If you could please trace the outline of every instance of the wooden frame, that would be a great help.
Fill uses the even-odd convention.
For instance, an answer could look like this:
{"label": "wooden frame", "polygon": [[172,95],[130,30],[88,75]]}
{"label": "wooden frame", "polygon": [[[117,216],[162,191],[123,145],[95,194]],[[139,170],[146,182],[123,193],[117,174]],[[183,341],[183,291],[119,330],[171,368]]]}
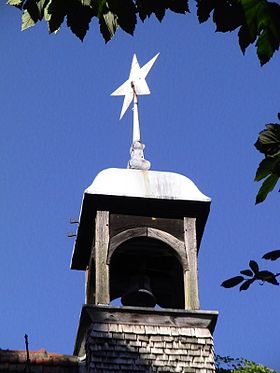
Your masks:
{"label": "wooden frame", "polygon": [[110,265],[110,261],[113,254],[119,245],[128,240],[133,238],[140,237],[147,237],[159,240],[165,243],[171,247],[177,254],[179,260],[182,266],[184,271],[189,270],[188,257],[187,252],[185,248],[185,243],[177,239],[177,238],[166,232],[155,228],[143,227],[138,227],[134,228],[130,228],[116,235],[110,239],[107,261],[107,264]]}
{"label": "wooden frame", "polygon": [[110,273],[109,269],[112,256],[117,248],[127,240],[138,237],[147,237],[159,240],[165,243],[173,249],[182,266],[184,275],[184,288],[185,310],[195,310],[199,309],[198,285],[197,258],[196,218],[183,218],[184,224],[184,242],[165,231],[159,229],[148,227],[135,227],[126,229],[110,238],[109,221],[109,211],[97,211],[95,223],[95,239],[92,249],[90,262],[86,272],[86,304],[107,305],[110,303],[110,284],[109,279]]}

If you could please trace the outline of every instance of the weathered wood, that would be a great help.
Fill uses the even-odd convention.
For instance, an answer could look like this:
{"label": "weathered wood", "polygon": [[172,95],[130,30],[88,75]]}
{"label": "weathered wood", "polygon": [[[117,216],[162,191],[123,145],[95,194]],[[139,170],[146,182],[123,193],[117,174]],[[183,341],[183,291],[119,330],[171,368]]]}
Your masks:
{"label": "weathered wood", "polygon": [[97,211],[96,217],[95,240],[95,257],[96,279],[96,289],[95,304],[110,304],[109,283],[109,267],[106,262],[107,257],[108,253],[109,237],[109,211]]}
{"label": "weathered wood", "polygon": [[171,219],[158,217],[144,216],[139,216],[119,214],[110,214],[110,237],[112,237],[123,231],[131,228],[140,227],[148,227],[158,229],[169,233],[180,240],[184,242],[184,228],[183,219]]}
{"label": "weathered wood", "polygon": [[166,232],[156,229],[152,228],[148,228],[147,231],[147,236],[151,238],[157,239],[164,242],[169,245],[172,249],[174,249],[177,254],[179,260],[184,270],[188,270],[189,265],[188,262],[188,258],[187,253],[184,242],[177,239],[177,238],[170,234]]}
{"label": "weathered wood", "polygon": [[189,270],[184,272],[185,288],[185,309],[195,310],[199,309],[198,283],[197,257],[197,251],[196,228],[196,218],[186,218],[185,216],[184,220],[185,242],[185,246],[188,254],[189,262]]}
{"label": "weathered wood", "polygon": [[107,264],[110,264],[110,260],[114,252],[117,248],[120,245],[124,242],[132,238],[141,237],[147,237],[159,240],[165,243],[171,247],[176,253],[180,262],[185,272],[189,268],[188,261],[187,252],[185,247],[185,243],[179,240],[175,237],[168,233],[155,228],[145,227],[134,227],[136,228],[131,228],[124,231],[116,235],[110,239],[110,241],[107,260]]}
{"label": "weathered wood", "polygon": [[[85,355],[84,342],[88,335],[86,331],[92,329],[96,330],[100,337],[104,336],[111,338],[115,336],[117,332],[124,332],[126,335],[129,330],[136,334],[136,329],[139,336],[139,340],[155,341],[162,340],[162,334],[169,334],[165,342],[171,343],[177,336],[188,339],[190,334],[194,337],[199,338],[207,337],[214,331],[218,315],[218,311],[200,311],[202,310],[191,311],[168,309],[158,309],[135,307],[118,307],[104,306],[84,305],[82,311],[76,341],[74,354]],[[148,331],[152,331],[150,337],[147,335]]]}
{"label": "weathered wood", "polygon": [[114,308],[109,307],[105,309],[99,308],[97,309],[93,307],[92,309],[87,308],[94,316],[91,321],[98,323],[123,324],[139,325],[160,326],[165,326],[167,325],[177,327],[193,327],[210,328],[212,322],[216,320],[218,313],[217,311],[200,311],[198,310],[194,311],[176,310],[167,309],[159,310],[144,308],[128,308],[130,307]]}
{"label": "weathered wood", "polygon": [[95,302],[95,286],[96,282],[95,275],[96,275],[95,268],[95,238],[94,236],[91,246],[91,250],[90,255],[89,262],[86,268],[85,275],[85,303],[88,304],[94,304]]}
{"label": "weathered wood", "polygon": [[94,258],[91,258],[90,261],[89,265],[86,270],[85,275],[85,280],[86,284],[85,289],[85,304],[94,304],[95,302],[95,273]]}

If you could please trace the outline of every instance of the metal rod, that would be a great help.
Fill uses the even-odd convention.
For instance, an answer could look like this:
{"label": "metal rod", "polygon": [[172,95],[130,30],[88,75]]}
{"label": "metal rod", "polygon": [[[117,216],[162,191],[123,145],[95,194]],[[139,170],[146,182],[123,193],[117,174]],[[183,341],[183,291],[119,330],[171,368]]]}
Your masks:
{"label": "metal rod", "polygon": [[133,100],[134,104],[133,109],[133,143],[137,142],[141,142],[140,129],[139,119],[138,106],[138,97],[136,92],[134,83],[132,82],[131,81],[131,86],[133,90]]}
{"label": "metal rod", "polygon": [[26,362],[25,371],[27,372],[31,372],[30,365],[29,347],[28,339],[28,335],[26,334],[24,335],[26,350],[26,356],[27,354]]}

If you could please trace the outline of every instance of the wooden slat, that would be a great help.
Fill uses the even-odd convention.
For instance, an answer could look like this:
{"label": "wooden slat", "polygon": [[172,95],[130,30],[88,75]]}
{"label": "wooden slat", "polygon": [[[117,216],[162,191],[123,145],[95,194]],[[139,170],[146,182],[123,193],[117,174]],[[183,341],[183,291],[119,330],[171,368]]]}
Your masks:
{"label": "wooden slat", "polygon": [[158,326],[165,327],[163,326],[184,327],[195,327],[206,328],[213,332],[213,327],[215,326],[218,314],[218,311],[207,311],[195,310],[191,311],[167,309],[156,310],[152,308],[130,307],[121,307],[121,308],[106,306],[108,307],[84,306],[94,323],[104,323],[115,324],[142,325]]}
{"label": "wooden slat", "polygon": [[109,283],[109,267],[106,262],[107,257],[108,253],[109,237],[109,211],[97,211],[96,218],[96,223],[95,246],[95,257],[96,279],[96,289],[95,304],[110,304]]}
{"label": "wooden slat", "polygon": [[185,216],[184,220],[185,242],[186,249],[188,254],[189,262],[189,270],[185,272],[184,279],[185,277],[185,309],[195,310],[199,309],[198,283],[197,258],[197,251],[196,228],[196,218],[186,218]]}

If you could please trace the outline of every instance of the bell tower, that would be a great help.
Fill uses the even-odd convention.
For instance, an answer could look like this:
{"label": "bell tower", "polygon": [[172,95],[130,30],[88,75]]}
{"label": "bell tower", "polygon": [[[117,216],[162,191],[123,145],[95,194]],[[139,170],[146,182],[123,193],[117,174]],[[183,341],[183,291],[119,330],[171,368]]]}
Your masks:
{"label": "bell tower", "polygon": [[209,212],[211,199],[201,192],[189,178],[176,173],[151,171],[149,162],[144,159],[144,146],[141,142],[138,115],[138,94],[148,94],[145,78],[157,56],[140,69],[135,55],[134,56],[129,80],[113,93],[126,95],[121,117],[133,99],[134,105],[134,133],[131,151],[131,158],[126,169],[112,168],[101,171],[84,194],[76,240],[72,256],[71,269],[84,270],[86,275],[85,303],[82,309],[75,346],[74,354],[85,358],[85,369],[89,372],[107,373],[126,372],[214,372],[213,340],[212,336],[218,315],[217,311],[201,311],[199,305],[197,258],[204,229]]}

